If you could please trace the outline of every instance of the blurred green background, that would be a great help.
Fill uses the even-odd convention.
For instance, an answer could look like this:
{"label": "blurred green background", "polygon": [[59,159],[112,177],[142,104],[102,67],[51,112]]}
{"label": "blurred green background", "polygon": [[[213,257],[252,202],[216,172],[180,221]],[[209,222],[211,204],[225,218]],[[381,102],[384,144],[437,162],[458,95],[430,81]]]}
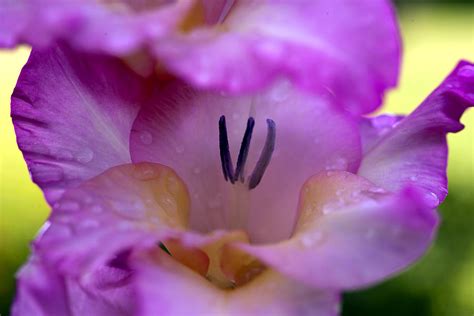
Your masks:
{"label": "blurred green background", "polygon": [[[449,136],[450,148],[449,166],[450,194],[440,209],[442,222],[436,243],[425,257],[413,267],[399,276],[367,290],[345,294],[343,312],[345,316],[361,315],[434,316],[474,316],[474,111],[467,111],[462,120],[466,127],[465,131]],[[474,7],[471,1],[424,1],[398,0],[398,4],[404,42],[404,60],[399,87],[389,94],[382,112],[408,113],[422,101],[450,71],[460,58],[474,60]],[[26,166],[16,145],[13,129],[9,115],[9,99],[22,65],[26,62],[29,51],[26,47],[14,51],[0,52],[0,289],[0,315],[7,315],[14,292],[14,273],[28,256],[28,244],[48,215],[48,208],[39,189],[31,182]]]}

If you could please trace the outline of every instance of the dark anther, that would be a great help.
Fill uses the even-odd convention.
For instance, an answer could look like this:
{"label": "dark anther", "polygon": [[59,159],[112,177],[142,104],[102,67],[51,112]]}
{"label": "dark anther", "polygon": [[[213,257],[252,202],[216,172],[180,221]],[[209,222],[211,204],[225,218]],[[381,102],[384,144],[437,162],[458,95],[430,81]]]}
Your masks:
{"label": "dark anther", "polygon": [[275,147],[276,133],[276,125],[274,121],[270,119],[267,119],[267,135],[266,140],[258,161],[255,168],[250,177],[248,185],[250,190],[255,188],[259,184],[268,165],[270,161]]}
{"label": "dark anther", "polygon": [[234,177],[234,181],[238,181],[240,179],[241,182],[244,182],[244,170],[250,146],[251,139],[253,130],[255,123],[254,118],[250,117],[247,122],[247,126],[243,137],[239,153],[237,163]]}
{"label": "dark anther", "polygon": [[[234,172],[229,147],[225,116],[223,114],[219,120],[219,139],[220,155],[223,174],[226,181],[230,181],[233,185],[237,181],[245,182],[244,170],[249,151],[253,131],[255,123],[254,119],[250,117],[247,122],[247,126],[243,137],[238,157],[235,173]],[[260,182],[271,159],[275,147],[276,133],[276,125],[274,121],[270,119],[267,119],[267,135],[263,149],[257,162],[256,166],[251,175],[247,180],[249,190],[254,189]]]}
{"label": "dark anther", "polygon": [[170,252],[162,242],[159,242],[159,247],[169,255],[171,256],[171,253]]}
{"label": "dark anther", "polygon": [[233,166],[229,149],[229,145],[227,133],[226,122],[225,117],[226,116],[222,115],[219,120],[219,139],[220,155],[222,168],[225,180],[227,181],[229,180],[233,185],[234,181],[234,175]]}

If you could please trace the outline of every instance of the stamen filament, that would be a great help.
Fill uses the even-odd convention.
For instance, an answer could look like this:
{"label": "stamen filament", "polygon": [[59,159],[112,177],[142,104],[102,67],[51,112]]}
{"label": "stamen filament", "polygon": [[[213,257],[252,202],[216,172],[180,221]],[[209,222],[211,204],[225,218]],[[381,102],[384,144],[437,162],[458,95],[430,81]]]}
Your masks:
{"label": "stamen filament", "polygon": [[276,125],[274,121],[270,119],[267,119],[267,135],[264,146],[261,153],[258,161],[254,170],[249,178],[248,183],[249,190],[254,189],[260,182],[270,161],[275,147],[276,135]]}
{"label": "stamen filament", "polygon": [[219,143],[221,163],[224,176],[225,180],[230,182],[234,185],[234,174],[232,161],[229,149],[229,145],[227,132],[225,116],[223,114],[219,120]]}
{"label": "stamen filament", "polygon": [[234,177],[234,181],[240,180],[240,182],[244,182],[244,171],[245,165],[249,151],[252,134],[255,123],[254,118],[250,117],[247,122],[247,126],[243,137],[239,153],[237,163]]}

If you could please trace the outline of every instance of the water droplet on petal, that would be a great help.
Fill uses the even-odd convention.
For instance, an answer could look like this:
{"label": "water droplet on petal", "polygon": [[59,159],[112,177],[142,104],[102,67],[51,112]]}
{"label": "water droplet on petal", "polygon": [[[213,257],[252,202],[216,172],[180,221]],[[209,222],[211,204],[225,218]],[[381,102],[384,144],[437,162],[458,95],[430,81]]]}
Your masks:
{"label": "water droplet on petal", "polygon": [[286,100],[289,96],[290,95],[291,83],[287,80],[285,80],[280,83],[274,86],[274,87],[271,92],[271,99],[276,102],[282,102]]}
{"label": "water droplet on petal", "polygon": [[385,189],[378,187],[372,187],[368,189],[368,192],[375,193],[386,193]]}
{"label": "water droplet on petal", "polygon": [[56,152],[56,156],[59,158],[57,159],[69,161],[74,159],[74,157],[72,153],[69,150],[61,149]]}
{"label": "water droplet on petal", "polygon": [[91,149],[87,148],[80,152],[76,155],[76,161],[80,162],[81,163],[88,163],[93,160],[94,155],[93,151]]}
{"label": "water droplet on petal", "polygon": [[144,132],[141,132],[139,137],[142,144],[146,145],[150,145],[152,143],[153,139],[153,137],[151,133],[147,131],[142,131]]}
{"label": "water droplet on petal", "polygon": [[80,208],[80,206],[78,202],[74,201],[62,201],[62,202],[55,204],[58,211],[67,212],[71,212],[78,211]]}
{"label": "water droplet on petal", "polygon": [[307,248],[307,247],[311,247],[318,243],[322,241],[323,236],[322,232],[318,231],[313,231],[313,232],[305,234],[306,235],[302,236],[301,241],[302,245]]}
{"label": "water droplet on petal", "polygon": [[177,204],[175,200],[170,196],[166,196],[168,195],[161,197],[161,199],[159,201],[160,206],[162,207],[164,212],[169,216],[174,216],[177,212]]}
{"label": "water droplet on petal", "polygon": [[415,176],[410,176],[409,180],[410,178],[410,181],[415,182],[419,179]]}
{"label": "water droplet on petal", "polygon": [[425,196],[426,201],[428,202],[431,207],[436,207],[439,203],[439,199],[435,192],[428,192]]}
{"label": "water droplet on petal", "polygon": [[138,164],[140,165],[136,165],[133,171],[133,174],[136,179],[141,180],[145,180],[143,181],[155,179],[158,175],[158,170],[149,165],[145,164]]}
{"label": "water droplet on petal", "polygon": [[41,164],[43,163],[32,163],[29,167],[30,173],[35,177],[41,180],[42,183],[53,183],[61,181],[64,177],[64,170],[60,166]]}
{"label": "water droplet on petal", "polygon": [[331,203],[327,203],[323,206],[321,210],[323,214],[328,214],[336,210],[338,206],[338,204],[333,202]]}
{"label": "water droplet on petal", "polygon": [[194,174],[200,174],[201,173],[201,169],[199,167],[195,167],[193,170]]}
{"label": "water droplet on petal", "polygon": [[462,77],[468,78],[469,77],[474,77],[474,66],[470,65],[466,65],[462,67],[458,70],[458,75]]}
{"label": "water droplet on petal", "polygon": [[167,179],[166,186],[168,191],[171,195],[175,195],[179,193],[179,188],[180,188],[179,184],[177,180],[173,175],[167,177]]}
{"label": "water droplet on petal", "polygon": [[82,229],[91,229],[99,227],[99,222],[95,220],[91,219],[87,219],[80,222],[79,223],[79,228]]}
{"label": "water droplet on petal", "polygon": [[71,221],[71,216],[67,214],[60,213],[56,213],[56,214],[53,219],[53,223],[54,222],[62,224],[69,224]]}
{"label": "water droplet on petal", "polygon": [[347,169],[348,165],[348,163],[346,159],[342,157],[338,157],[332,162],[326,166],[326,170],[343,170]]}
{"label": "water droplet on petal", "polygon": [[326,176],[330,177],[336,174],[336,172],[332,171],[327,171],[326,174]]}
{"label": "water droplet on petal", "polygon": [[178,147],[177,145],[175,149],[176,151],[176,152],[180,154],[184,152],[185,148],[184,150],[184,146],[180,145]]}
{"label": "water droplet on petal", "polygon": [[101,206],[97,204],[98,205],[92,205],[94,206],[90,207],[90,211],[93,213],[101,213],[103,210],[102,206]]}

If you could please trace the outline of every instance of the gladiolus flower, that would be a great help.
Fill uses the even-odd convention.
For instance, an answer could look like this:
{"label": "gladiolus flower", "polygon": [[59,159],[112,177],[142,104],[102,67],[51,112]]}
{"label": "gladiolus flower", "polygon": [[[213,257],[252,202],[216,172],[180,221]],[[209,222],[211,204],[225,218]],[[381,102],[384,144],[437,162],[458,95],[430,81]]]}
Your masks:
{"label": "gladiolus flower", "polygon": [[196,89],[178,81],[161,84],[153,79],[143,79],[110,58],[77,54],[66,49],[56,48],[45,52],[34,52],[22,73],[12,99],[12,113],[19,145],[24,154],[33,178],[54,208],[52,215],[34,244],[34,254],[19,275],[19,286],[13,314],[162,315],[204,314],[255,315],[264,313],[286,315],[337,315],[340,291],[369,286],[399,272],[420,257],[430,245],[436,230],[438,218],[435,209],[446,196],[447,133],[461,131],[460,116],[474,101],[474,65],[462,61],[434,92],[409,116],[360,118],[328,103],[327,99],[295,90],[289,82],[282,81],[257,94],[235,96]]}
{"label": "gladiolus flower", "polygon": [[233,93],[254,92],[268,86],[278,78],[285,77],[304,90],[329,97],[336,95],[341,104],[354,113],[367,113],[379,106],[385,90],[395,85],[398,77],[400,54],[400,39],[394,12],[389,1],[381,0],[319,0],[277,1],[223,0],[42,0],[0,0],[0,47],[12,47],[22,43],[30,44],[35,48],[46,48],[57,42],[67,43],[77,50],[123,57],[140,73],[150,73],[154,68],[174,74],[197,87],[214,89]]}

